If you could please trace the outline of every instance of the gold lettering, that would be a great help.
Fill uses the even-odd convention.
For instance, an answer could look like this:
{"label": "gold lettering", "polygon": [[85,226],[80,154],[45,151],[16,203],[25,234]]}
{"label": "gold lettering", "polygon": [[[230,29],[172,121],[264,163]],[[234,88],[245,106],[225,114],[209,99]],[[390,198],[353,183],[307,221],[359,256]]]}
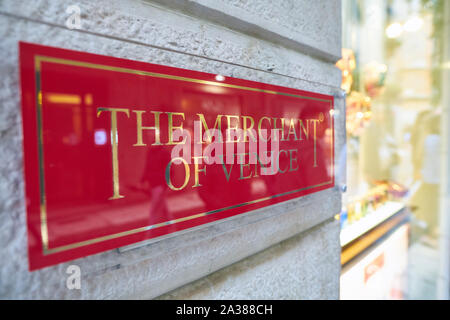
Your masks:
{"label": "gold lettering", "polygon": [[280,157],[281,153],[285,153],[287,156],[288,152],[285,150],[280,150],[280,152],[278,154],[277,163],[277,167],[279,172],[284,173],[289,169],[287,167],[285,170],[281,170],[280,165]]}
{"label": "gold lettering", "polygon": [[317,163],[316,146],[316,124],[320,121],[317,119],[310,119],[311,122],[313,122],[313,130],[314,138],[313,136],[314,144],[314,163],[313,167],[317,167]]}
{"label": "gold lettering", "polygon": [[[297,164],[298,163],[297,154],[297,149],[289,149],[288,152],[289,150],[290,163],[289,167],[290,167],[289,171],[296,171],[300,168],[297,166],[294,170],[293,166],[293,162],[294,160]],[[295,152],[295,156],[294,158],[294,154]]]}
{"label": "gold lettering", "polygon": [[[212,135],[209,131],[209,129],[204,116],[205,115],[197,113],[202,124],[208,137],[207,138],[207,142],[212,143]],[[217,130],[221,131],[221,119],[222,115],[217,115],[215,123],[213,129],[216,129],[217,127]],[[203,134],[200,126],[200,141],[196,142],[199,143],[203,143],[201,144],[207,143],[204,141],[203,140]],[[220,134],[219,136],[219,140],[221,140],[217,142],[222,142],[222,139]]]}
{"label": "gold lettering", "polygon": [[143,130],[155,130],[155,142],[151,145],[161,145],[160,138],[160,113],[162,112],[151,111],[154,115],[155,126],[142,126],[142,114],[146,112],[142,110],[133,110],[134,113],[136,113],[137,129],[137,142],[132,146],[146,146],[146,145],[143,141],[142,134]]}
{"label": "gold lettering", "polygon": [[[277,130],[281,131],[281,137],[280,141],[285,141],[284,132],[284,123],[283,118],[279,118],[280,119],[281,123],[281,128],[278,128],[277,125],[277,118],[272,118],[273,120],[273,130]],[[276,134],[275,139],[277,136]],[[278,140],[273,140],[276,141]]]}
{"label": "gold lettering", "polygon": [[[244,138],[244,142],[248,142],[249,140],[248,141],[249,132],[253,141],[257,141],[257,140],[252,131],[252,130],[254,126],[254,119],[250,116],[242,116],[243,120],[243,128],[244,134],[243,132]],[[247,119],[251,120],[250,121],[250,126],[247,126]]]}
{"label": "gold lettering", "polygon": [[240,162],[239,160],[240,168],[240,176],[238,180],[242,180],[251,178],[252,176],[252,172],[250,172],[250,175],[246,176],[244,176],[244,167],[249,169],[250,165],[249,163],[245,163],[245,156],[250,155],[247,153],[241,153],[236,155],[239,156]]}
{"label": "gold lettering", "polygon": [[[181,190],[186,187],[187,183],[189,182],[190,176],[190,170],[189,166],[187,162],[184,158],[180,157],[175,158],[171,159],[166,168],[165,176],[166,180],[166,182],[169,188],[175,191]],[[174,186],[171,180],[170,171],[172,164],[175,160],[179,160],[184,163],[185,173],[185,179],[183,184],[179,187],[178,188]]]}
{"label": "gold lettering", "polygon": [[[270,168],[270,164],[269,166],[270,161],[269,160],[267,164],[262,163],[261,159],[259,154],[255,152],[254,154],[256,158],[257,161],[256,162],[254,165],[254,173],[253,177],[258,177],[258,165],[259,163],[260,170],[264,169],[264,172],[267,172],[267,169]],[[270,151],[265,151],[266,154],[265,157],[268,158],[268,153],[270,153]],[[273,167],[272,169],[272,173],[274,173]]]}
{"label": "gold lettering", "polygon": [[111,112],[111,136],[112,154],[113,176],[113,196],[108,199],[110,200],[119,199],[125,196],[120,195],[119,186],[119,172],[118,149],[118,141],[117,118],[117,112],[124,112],[129,118],[129,110],[121,108],[103,108],[99,107],[101,108],[97,108],[97,119],[103,111],[107,111]]}
{"label": "gold lettering", "polygon": [[290,120],[288,133],[287,140],[291,139],[290,138],[290,135],[293,134],[294,134],[294,141],[297,140],[297,136],[295,128],[295,119],[293,119],[291,118]]}
{"label": "gold lettering", "polygon": [[230,170],[228,171],[225,165],[225,163],[223,155],[220,156],[222,163],[221,161],[222,166],[227,182],[229,182],[230,177],[234,164],[234,160],[230,167]]}
{"label": "gold lettering", "polygon": [[306,120],[306,129],[305,127],[302,120],[300,118],[299,120],[300,136],[299,140],[303,140],[302,135],[302,130],[305,135],[306,139],[310,138],[309,137],[309,122],[310,121]]}
{"label": "gold lettering", "polygon": [[[235,130],[236,134],[238,134],[239,124],[239,116],[231,115],[225,115],[225,116],[227,119],[227,141],[225,142],[240,142],[240,137],[239,135],[237,140],[231,140],[231,131],[232,129]],[[233,119],[237,120],[234,126],[231,125],[231,119]]]}
{"label": "gold lettering", "polygon": [[168,136],[169,136],[167,145],[174,145],[181,144],[185,143],[185,139],[182,141],[178,142],[174,142],[173,139],[173,129],[182,130],[183,130],[183,121],[180,126],[174,126],[173,123],[173,115],[182,116],[184,122],[185,118],[185,117],[184,113],[174,112],[167,112],[168,116]]}
{"label": "gold lettering", "polygon": [[201,159],[205,159],[205,157],[203,156],[195,156],[193,157],[194,161],[194,177],[195,182],[193,186],[192,185],[193,189],[195,187],[203,186],[199,183],[199,172],[204,172],[202,173],[206,174],[206,166],[205,166],[201,169],[199,169],[199,165],[198,160]]}
{"label": "gold lettering", "polygon": [[270,118],[268,117],[261,117],[258,122],[258,134],[260,139],[264,142],[266,142],[270,140],[270,133],[271,132],[267,131],[267,139],[263,137],[263,135],[261,133],[261,125],[263,120],[269,120],[269,124],[270,122]]}

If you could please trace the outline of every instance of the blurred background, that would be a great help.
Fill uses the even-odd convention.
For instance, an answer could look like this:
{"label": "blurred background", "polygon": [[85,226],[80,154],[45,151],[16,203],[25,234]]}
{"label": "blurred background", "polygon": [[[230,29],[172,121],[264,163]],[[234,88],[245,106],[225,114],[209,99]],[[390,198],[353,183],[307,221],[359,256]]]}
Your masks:
{"label": "blurred background", "polygon": [[450,56],[448,48],[450,37],[448,20],[450,0],[342,0],[342,59],[336,64],[342,71],[342,89],[346,91],[347,112],[347,191],[344,195],[343,208],[338,218],[341,224],[342,268],[340,290],[340,299],[448,299],[449,267],[448,180],[448,125]]}

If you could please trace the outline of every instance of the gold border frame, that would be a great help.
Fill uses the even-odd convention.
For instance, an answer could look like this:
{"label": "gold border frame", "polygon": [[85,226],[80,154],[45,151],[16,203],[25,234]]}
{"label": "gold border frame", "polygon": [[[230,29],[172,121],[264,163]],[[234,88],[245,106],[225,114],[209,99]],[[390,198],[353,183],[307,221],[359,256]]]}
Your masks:
{"label": "gold border frame", "polygon": [[[40,222],[42,246],[44,255],[56,253],[80,247],[125,236],[134,234],[177,223],[244,206],[257,203],[279,197],[306,190],[323,186],[334,182],[332,180],[315,185],[286,192],[218,209],[185,217],[121,232],[95,238],[53,248],[49,248],[45,186],[44,175],[44,161],[42,125],[42,101],[41,78],[41,62],[47,62],[103,70],[134,74],[159,78],[169,79],[188,82],[192,82],[204,84],[264,93],[289,96],[304,99],[328,102],[331,104],[330,110],[334,110],[333,100],[322,99],[268,90],[217,82],[171,75],[119,67],[91,63],[39,55],[35,55],[34,58],[37,113],[38,146],[39,168],[40,206]],[[333,175],[334,177],[334,126],[333,115],[330,116],[332,133],[331,142],[331,162]]]}

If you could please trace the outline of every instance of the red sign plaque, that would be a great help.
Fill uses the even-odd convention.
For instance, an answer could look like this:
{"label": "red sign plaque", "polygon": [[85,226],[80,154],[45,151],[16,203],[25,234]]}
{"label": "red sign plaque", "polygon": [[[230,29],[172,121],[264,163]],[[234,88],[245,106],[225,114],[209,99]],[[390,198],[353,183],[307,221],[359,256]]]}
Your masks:
{"label": "red sign plaque", "polygon": [[33,270],[152,238],[156,238],[227,218],[334,186],[333,97],[326,95],[212,74],[20,42],[20,63],[24,144],[24,157],[29,254],[29,269]]}

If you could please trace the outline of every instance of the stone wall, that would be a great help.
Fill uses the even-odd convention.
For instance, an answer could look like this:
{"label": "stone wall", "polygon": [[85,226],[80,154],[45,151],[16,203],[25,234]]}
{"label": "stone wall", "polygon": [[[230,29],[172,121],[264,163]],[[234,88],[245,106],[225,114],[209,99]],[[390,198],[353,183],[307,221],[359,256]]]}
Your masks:
{"label": "stone wall", "polygon": [[[33,272],[28,271],[26,219],[24,187],[18,63],[18,40],[212,73],[334,95],[336,112],[335,118],[336,168],[345,144],[345,104],[339,88],[341,76],[334,64],[340,55],[340,2],[336,0],[285,0],[281,1],[259,0],[248,1],[228,0],[158,0],[154,1],[122,0],[73,1],[55,0],[0,0],[0,69],[2,76],[0,80],[0,257],[0,298],[110,299],[119,298],[202,298],[223,299],[244,298],[337,299],[339,294],[340,255],[339,224],[333,217],[341,209],[340,176],[345,176],[345,170],[338,175],[337,187],[261,209],[155,242],[122,250],[113,250]],[[82,274],[81,290],[66,289],[67,267],[73,264],[80,266]],[[81,10],[81,27],[76,30],[65,27],[69,15],[65,9],[76,3]]]}

